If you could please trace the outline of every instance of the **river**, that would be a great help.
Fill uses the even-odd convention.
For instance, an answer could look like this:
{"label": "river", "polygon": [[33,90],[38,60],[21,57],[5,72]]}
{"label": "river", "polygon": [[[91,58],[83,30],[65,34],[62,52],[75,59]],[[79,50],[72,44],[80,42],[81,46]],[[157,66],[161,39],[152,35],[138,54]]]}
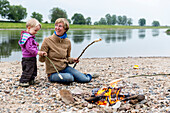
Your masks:
{"label": "river", "polygon": [[[82,58],[89,58],[110,57],[157,57],[164,56],[169,57],[170,55],[170,36],[165,33],[166,29],[101,29],[94,29],[86,30],[78,29],[76,30],[70,30],[66,33],[68,33],[68,37],[71,41],[72,45],[72,49],[71,56],[74,57],[78,57],[84,48],[89,44],[96,39],[102,38],[102,41],[98,42],[95,43],[88,48],[82,56]],[[20,34],[21,30],[0,30],[0,61],[21,61],[22,56],[21,51],[21,49],[18,44],[18,40],[20,39]],[[43,39],[44,38],[49,36],[55,31],[51,30],[40,30],[36,35],[36,40],[40,45],[40,49]]]}

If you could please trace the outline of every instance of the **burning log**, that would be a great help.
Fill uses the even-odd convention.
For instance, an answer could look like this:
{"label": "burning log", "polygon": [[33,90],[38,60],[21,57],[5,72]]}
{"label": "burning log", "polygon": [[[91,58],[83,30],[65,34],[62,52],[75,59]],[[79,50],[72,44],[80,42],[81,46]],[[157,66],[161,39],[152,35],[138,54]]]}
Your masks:
{"label": "burning log", "polygon": [[102,99],[103,98],[105,97],[100,96],[94,97],[96,96],[92,97],[89,97],[84,99],[90,103],[94,103]]}
{"label": "burning log", "polygon": [[145,96],[143,95],[122,95],[120,94],[122,87],[118,87],[118,88],[115,87],[117,83],[118,82],[122,79],[117,79],[119,80],[115,80],[108,84],[112,85],[106,88],[106,87],[100,89],[96,88],[92,90],[92,94],[91,97],[87,98],[85,98],[85,100],[91,103],[95,103],[99,105],[110,105],[110,106],[114,105],[119,101],[124,101],[122,102],[130,101],[131,104],[135,104],[145,99]]}
{"label": "burning log", "polygon": [[123,100],[122,101],[134,100],[138,100],[139,102],[145,99],[145,96],[143,95],[135,95],[131,96],[127,98],[126,98]]}
{"label": "burning log", "polygon": [[[106,98],[106,96],[92,96],[84,99],[90,103],[94,103],[102,99],[102,98]],[[118,95],[118,98],[125,98],[130,97],[130,95]],[[116,96],[115,94],[110,97],[114,98],[116,97]],[[123,99],[122,101],[124,101]],[[128,101],[127,99],[126,101]]]}
{"label": "burning log", "polygon": [[145,99],[145,96],[143,95],[138,95],[135,99],[131,99],[129,102],[129,103],[134,105],[135,104]]}
{"label": "burning log", "polygon": [[[143,95],[118,95],[118,98],[125,98],[123,100],[119,100],[124,102],[129,101],[129,103],[134,105],[135,104],[145,99],[145,96]],[[98,96],[92,96],[84,99],[90,103],[95,103],[101,100],[102,99],[106,98],[106,96],[100,96],[102,95]],[[117,95],[112,95],[112,98],[115,98],[116,96]],[[116,102],[112,104],[109,105],[111,106],[115,104]]]}
{"label": "burning log", "polygon": [[[91,97],[84,99],[87,101],[91,103],[96,103],[96,102],[100,105],[109,103],[109,105],[111,105],[115,103],[120,99],[121,100],[125,97],[126,97],[128,96],[120,95],[119,94],[121,90],[121,88],[115,88],[110,87],[106,88],[96,89],[92,90],[93,94],[92,93]],[[116,98],[114,101],[113,98],[114,98],[116,97]]]}

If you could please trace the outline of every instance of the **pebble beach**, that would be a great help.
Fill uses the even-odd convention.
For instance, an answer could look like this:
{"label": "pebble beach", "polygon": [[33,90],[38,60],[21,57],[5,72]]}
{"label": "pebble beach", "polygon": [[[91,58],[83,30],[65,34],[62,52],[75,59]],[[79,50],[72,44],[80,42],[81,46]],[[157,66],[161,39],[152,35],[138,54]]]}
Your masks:
{"label": "pebble beach", "polygon": [[[74,82],[68,85],[56,83],[50,83],[47,78],[45,71],[45,64],[38,61],[37,63],[38,67],[38,75],[36,79],[37,84],[26,87],[19,87],[19,80],[22,72],[21,67],[21,61],[4,62],[0,61],[0,113],[88,113],[151,113],[170,113],[170,57],[114,57],[112,58],[82,58],[75,68],[81,72],[91,74],[95,73],[101,75],[97,78],[93,78],[91,82],[87,83],[78,83]],[[98,105],[96,104],[87,102],[85,99],[91,95],[93,89],[96,88],[108,87],[110,82],[117,79],[122,79],[118,82],[117,87],[123,87],[120,94],[127,94],[144,95],[145,99],[135,104],[130,104],[129,101],[125,102],[120,102],[119,106]],[[64,89],[69,90],[71,93],[74,101],[70,102],[66,99],[61,98],[60,91]],[[133,68],[136,64],[139,68]]]}

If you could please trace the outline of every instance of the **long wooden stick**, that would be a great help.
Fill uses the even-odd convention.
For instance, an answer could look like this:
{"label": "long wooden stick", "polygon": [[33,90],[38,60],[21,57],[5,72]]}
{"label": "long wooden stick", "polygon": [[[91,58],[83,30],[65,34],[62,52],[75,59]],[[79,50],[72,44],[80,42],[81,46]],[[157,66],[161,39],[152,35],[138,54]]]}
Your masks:
{"label": "long wooden stick", "polygon": [[45,56],[50,62],[51,63],[58,74],[58,77],[59,75],[60,79],[64,79],[63,78],[61,75],[61,73],[60,75],[57,69],[51,60],[46,56]]}
{"label": "long wooden stick", "polygon": [[166,75],[170,75],[169,73],[167,74],[159,74],[147,75],[143,75],[145,74],[139,75],[130,76],[127,78],[131,78],[144,76],[161,76]]}
{"label": "long wooden stick", "polygon": [[[80,58],[88,47],[92,45],[93,43],[98,42],[102,40],[100,37],[99,39],[95,40],[88,45],[86,47],[81,53],[77,59],[78,61]],[[76,62],[73,67],[74,69],[77,64]]]}
{"label": "long wooden stick", "polygon": [[128,78],[132,78],[144,76],[169,76],[170,74],[159,74],[147,75],[141,74],[143,75],[138,75],[130,76],[122,78],[116,79],[106,84],[112,85],[111,86],[115,83]]}

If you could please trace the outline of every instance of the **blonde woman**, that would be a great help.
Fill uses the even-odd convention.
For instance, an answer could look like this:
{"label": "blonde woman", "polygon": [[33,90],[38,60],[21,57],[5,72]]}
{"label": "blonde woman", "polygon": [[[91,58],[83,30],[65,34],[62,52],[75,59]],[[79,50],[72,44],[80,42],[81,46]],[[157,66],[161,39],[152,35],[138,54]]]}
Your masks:
{"label": "blonde woman", "polygon": [[75,69],[68,65],[77,62],[79,62],[80,61],[76,59],[78,58],[73,58],[70,56],[71,50],[71,43],[69,39],[67,37],[67,33],[66,33],[69,29],[69,22],[64,18],[60,18],[55,21],[55,30],[52,36],[46,37],[43,41],[41,48],[41,51],[43,51],[47,52],[48,56],[48,57],[53,63],[59,72],[59,74],[64,78],[62,79],[61,79],[50,61],[47,59],[41,56],[39,56],[39,61],[44,62],[45,62],[46,66],[46,72],[48,76],[49,81],[51,82],[66,83],[77,82],[81,83],[90,82],[92,78],[93,77],[89,74],[84,74]]}

